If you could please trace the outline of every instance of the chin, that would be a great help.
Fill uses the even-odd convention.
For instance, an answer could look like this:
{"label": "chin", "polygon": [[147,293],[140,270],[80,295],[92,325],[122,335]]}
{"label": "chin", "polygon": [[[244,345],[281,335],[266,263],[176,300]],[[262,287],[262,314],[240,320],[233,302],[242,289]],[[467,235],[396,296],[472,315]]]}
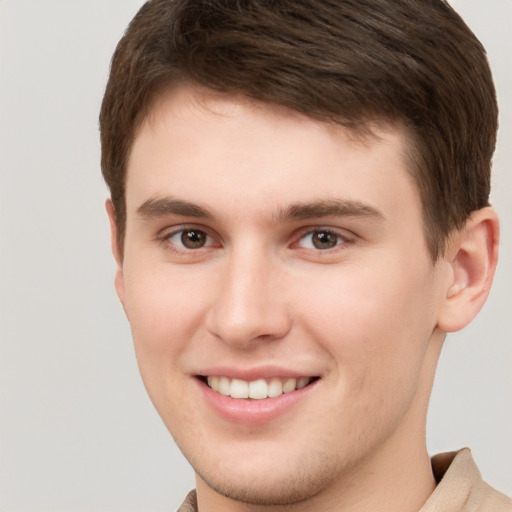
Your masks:
{"label": "chin", "polygon": [[248,504],[268,506],[277,505],[290,505],[308,500],[321,493],[333,484],[340,469],[336,461],[329,457],[329,453],[316,453],[308,456],[304,454],[291,460],[287,458],[270,454],[252,458],[240,453],[235,460],[228,461],[220,457],[206,465],[203,458],[196,465],[194,460],[189,459],[199,479],[215,492],[232,500]]}
{"label": "chin", "polygon": [[332,475],[330,471],[323,470],[321,474],[289,474],[281,478],[276,478],[272,471],[267,475],[256,478],[241,478],[235,473],[225,478],[217,474],[211,477],[200,475],[206,484],[217,493],[232,500],[248,504],[265,506],[288,505],[299,503],[310,499],[324,491],[332,482]]}

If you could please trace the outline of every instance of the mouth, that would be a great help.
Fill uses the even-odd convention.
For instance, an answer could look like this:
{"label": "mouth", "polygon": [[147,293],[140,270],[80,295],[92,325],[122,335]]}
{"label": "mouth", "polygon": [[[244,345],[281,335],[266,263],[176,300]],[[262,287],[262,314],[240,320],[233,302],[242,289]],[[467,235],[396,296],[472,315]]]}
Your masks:
{"label": "mouth", "polygon": [[310,385],[319,379],[319,377],[306,377],[288,378],[273,377],[268,379],[264,378],[249,381],[223,376],[196,376],[213,391],[227,397],[238,399],[261,400],[269,398],[273,398],[302,389]]}

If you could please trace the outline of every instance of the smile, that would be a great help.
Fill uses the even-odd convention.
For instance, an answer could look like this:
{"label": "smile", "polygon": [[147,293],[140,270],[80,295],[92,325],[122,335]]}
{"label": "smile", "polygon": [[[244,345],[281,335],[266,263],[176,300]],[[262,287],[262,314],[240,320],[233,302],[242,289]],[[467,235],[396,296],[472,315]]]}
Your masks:
{"label": "smile", "polygon": [[242,399],[251,399],[258,400],[277,397],[283,394],[302,389],[318,378],[314,377],[284,378],[275,377],[270,379],[261,378],[256,380],[248,381],[221,376],[209,376],[205,379],[208,386],[213,390],[219,394],[233,398]]}
{"label": "smile", "polygon": [[195,382],[199,384],[198,389],[206,403],[217,416],[230,423],[238,425],[255,426],[268,424],[280,417],[298,410],[299,404],[306,404],[310,403],[308,399],[320,383],[322,379],[318,376],[290,375],[284,376],[287,372],[267,368],[260,371],[255,369],[242,372],[238,370],[229,369],[229,374],[221,369],[202,372],[195,375]]}

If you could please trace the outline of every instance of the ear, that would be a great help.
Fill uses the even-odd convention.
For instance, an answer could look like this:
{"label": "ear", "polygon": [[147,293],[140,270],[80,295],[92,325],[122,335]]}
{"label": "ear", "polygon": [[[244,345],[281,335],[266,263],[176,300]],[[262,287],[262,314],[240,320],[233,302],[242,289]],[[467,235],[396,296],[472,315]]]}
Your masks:
{"label": "ear", "polygon": [[449,239],[444,261],[449,265],[448,277],[437,326],[445,332],[458,331],[470,323],[480,310],[487,299],[498,259],[499,223],[495,212],[490,206],[476,211],[469,217],[463,229],[457,232],[454,237]]}
{"label": "ear", "polygon": [[105,201],[105,207],[109,218],[111,237],[111,249],[117,266],[115,280],[115,289],[120,300],[124,308],[125,287],[123,269],[123,261],[122,252],[119,247],[118,234],[117,220],[114,207],[111,199],[110,198]]}

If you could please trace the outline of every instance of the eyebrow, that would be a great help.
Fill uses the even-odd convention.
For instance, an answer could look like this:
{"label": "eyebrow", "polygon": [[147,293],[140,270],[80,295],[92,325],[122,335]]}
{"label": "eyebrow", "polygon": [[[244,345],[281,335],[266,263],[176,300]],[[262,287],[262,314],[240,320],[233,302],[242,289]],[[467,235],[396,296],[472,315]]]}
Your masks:
{"label": "eyebrow", "polygon": [[[274,220],[279,223],[284,223],[296,220],[304,220],[331,216],[375,218],[377,220],[384,220],[384,215],[378,210],[372,206],[358,201],[339,199],[326,199],[311,202],[295,203],[283,209],[279,209],[274,216]],[[212,220],[217,218],[210,210],[196,204],[183,200],[166,197],[162,198],[151,198],[144,202],[137,210],[138,216],[144,219],[151,219],[174,215]]]}
{"label": "eyebrow", "polygon": [[212,212],[198,205],[186,201],[165,197],[163,198],[151,198],[144,202],[137,210],[138,216],[144,219],[152,219],[172,215],[177,215],[212,220],[216,219]]}
{"label": "eyebrow", "polygon": [[288,208],[277,211],[276,220],[281,223],[288,222],[294,220],[303,220],[331,216],[372,218],[382,221],[385,217],[381,212],[372,206],[355,200],[335,199],[326,199],[312,202],[291,204]]}

